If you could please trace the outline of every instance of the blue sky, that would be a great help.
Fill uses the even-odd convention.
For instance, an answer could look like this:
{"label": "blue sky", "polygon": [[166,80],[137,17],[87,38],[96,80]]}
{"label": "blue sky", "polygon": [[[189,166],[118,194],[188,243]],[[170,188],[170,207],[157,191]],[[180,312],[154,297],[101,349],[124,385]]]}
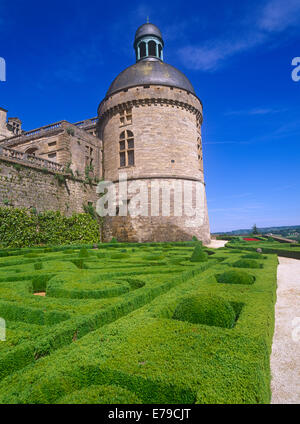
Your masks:
{"label": "blue sky", "polygon": [[256,226],[293,225],[300,224],[300,188],[299,179],[300,157],[300,82],[294,82],[291,77],[293,57],[300,57],[300,0],[186,1],[118,1],[110,2],[85,0],[19,1],[0,0],[0,56],[5,58],[7,65],[7,82],[0,82],[0,105],[9,110],[9,115],[20,117],[26,130],[64,119],[73,122],[95,116],[98,104],[104,96],[113,78],[122,70],[134,62],[133,39],[136,28],[146,21],[147,16],[161,29],[165,41],[164,60],[182,70],[191,81],[204,106],[203,143],[207,193],[211,230],[215,232]]}

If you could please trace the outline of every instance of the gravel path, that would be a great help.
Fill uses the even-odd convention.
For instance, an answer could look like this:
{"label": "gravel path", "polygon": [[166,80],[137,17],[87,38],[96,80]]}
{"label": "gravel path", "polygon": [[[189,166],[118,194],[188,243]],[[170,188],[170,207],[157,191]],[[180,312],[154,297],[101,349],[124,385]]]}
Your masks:
{"label": "gravel path", "polygon": [[225,244],[229,241],[219,240],[211,240],[210,244],[207,244],[206,247],[213,248],[220,248],[225,246]]}
{"label": "gravel path", "polygon": [[300,404],[300,260],[279,257],[279,264],[277,274],[277,301],[275,309],[275,330],[272,349],[271,360],[271,366],[272,380],[271,384],[272,394],[272,404]]}

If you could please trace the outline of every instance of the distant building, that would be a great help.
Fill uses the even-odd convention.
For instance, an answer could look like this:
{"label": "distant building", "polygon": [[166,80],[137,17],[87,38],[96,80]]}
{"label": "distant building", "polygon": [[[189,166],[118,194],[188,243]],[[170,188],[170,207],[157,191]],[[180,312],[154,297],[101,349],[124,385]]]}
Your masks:
{"label": "distant building", "polygon": [[22,130],[21,129],[21,124],[22,124],[19,118],[8,118],[7,120],[7,112],[9,112],[5,109],[0,107],[0,140],[16,135],[21,134]]}
{"label": "distant building", "polygon": [[[96,136],[96,126],[97,118],[92,118],[72,124],[66,121],[61,121],[29,131],[24,131],[4,139],[0,140],[0,147],[3,147],[21,152],[27,155],[38,157],[67,167],[71,169],[76,176],[84,176],[87,168],[92,175],[97,176],[101,176],[101,142]],[[18,122],[15,117],[13,122]]]}

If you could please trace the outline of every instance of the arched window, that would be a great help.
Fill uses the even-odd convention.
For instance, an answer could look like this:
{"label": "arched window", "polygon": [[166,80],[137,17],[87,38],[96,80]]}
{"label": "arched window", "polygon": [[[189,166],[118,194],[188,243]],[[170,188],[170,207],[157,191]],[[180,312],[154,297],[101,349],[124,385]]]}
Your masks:
{"label": "arched window", "polygon": [[32,148],[28,148],[25,152],[27,154],[35,156],[35,155],[38,150],[38,148],[36,147],[30,147]]}
{"label": "arched window", "polygon": [[140,53],[140,58],[146,57],[146,44],[145,42],[141,42],[139,45]]}
{"label": "arched window", "polygon": [[159,58],[162,59],[162,46],[159,44],[158,46]]}
{"label": "arched window", "polygon": [[149,57],[150,56],[156,56],[156,44],[152,39],[148,44]]}
{"label": "arched window", "polygon": [[120,167],[133,166],[135,162],[134,157],[134,137],[133,132],[129,130],[124,130],[120,135],[119,145]]}

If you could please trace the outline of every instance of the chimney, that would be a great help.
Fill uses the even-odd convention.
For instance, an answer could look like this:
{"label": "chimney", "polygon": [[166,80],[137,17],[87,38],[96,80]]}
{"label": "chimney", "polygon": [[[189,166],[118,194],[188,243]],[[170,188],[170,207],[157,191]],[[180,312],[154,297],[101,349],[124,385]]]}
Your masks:
{"label": "chimney", "polygon": [[0,128],[6,128],[7,116],[7,110],[1,107],[0,108]]}

